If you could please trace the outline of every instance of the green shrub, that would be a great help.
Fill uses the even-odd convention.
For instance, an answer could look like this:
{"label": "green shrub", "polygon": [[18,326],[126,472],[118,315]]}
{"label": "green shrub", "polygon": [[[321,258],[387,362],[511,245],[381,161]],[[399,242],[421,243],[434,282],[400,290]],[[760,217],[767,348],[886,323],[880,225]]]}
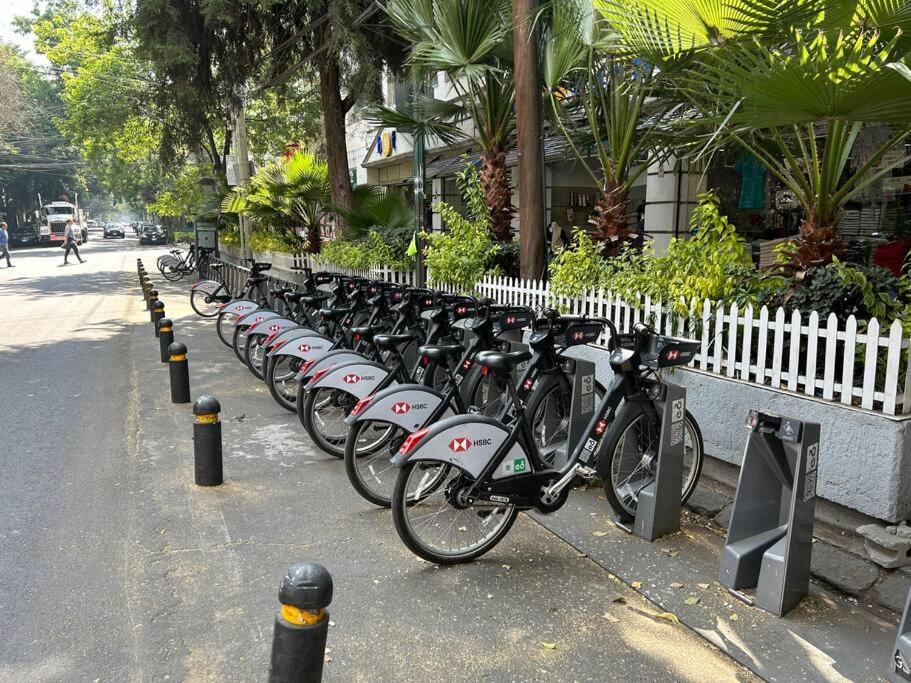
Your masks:
{"label": "green shrub", "polygon": [[397,240],[390,240],[375,230],[371,230],[364,239],[356,240],[335,239],[323,245],[321,252],[313,256],[317,261],[334,264],[342,267],[362,270],[377,266],[383,266],[399,270],[410,270],[413,266],[413,259],[405,254],[405,245]]}
{"label": "green shrub", "polygon": [[195,233],[191,231],[176,231],[171,234],[171,241],[174,243],[186,243],[195,241]]}
{"label": "green shrub", "polygon": [[[736,302],[742,305],[757,304],[781,288],[783,279],[759,274],[753,266],[749,250],[733,226],[720,212],[720,203],[714,192],[701,195],[690,222],[694,234],[685,238],[671,240],[665,254],[656,256],[651,245],[647,245],[640,251],[628,248],[617,257],[606,261],[599,256],[598,247],[583,230],[576,230],[572,248],[562,250],[551,265],[551,288],[554,293],[567,296],[578,296],[592,289],[602,288],[612,292],[629,302],[636,302],[639,296],[649,296],[659,301],[672,302],[680,314],[694,313],[701,308],[704,299]],[[689,310],[695,300],[696,310]]]}
{"label": "green shrub", "polygon": [[434,207],[440,214],[444,225],[449,231],[422,234],[426,242],[425,255],[429,281],[432,286],[441,284],[451,286],[461,292],[473,292],[477,284],[488,270],[499,248],[492,238],[490,231],[490,221],[485,195],[478,171],[473,165],[469,165],[457,174],[457,183],[468,211],[468,216],[463,216],[451,205],[445,202],[438,202]]}

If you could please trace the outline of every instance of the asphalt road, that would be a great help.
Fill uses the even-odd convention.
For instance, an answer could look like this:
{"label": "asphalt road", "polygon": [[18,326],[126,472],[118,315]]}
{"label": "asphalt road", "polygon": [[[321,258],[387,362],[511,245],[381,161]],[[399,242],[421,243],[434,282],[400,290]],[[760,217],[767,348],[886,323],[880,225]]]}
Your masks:
{"label": "asphalt road", "polygon": [[83,251],[88,263],[62,267],[62,250],[53,248],[13,252],[15,270],[0,269],[0,560],[0,681],[263,680],[266,674],[278,582],[288,564],[307,558],[325,563],[335,578],[326,680],[750,680],[751,675],[687,628],[658,616],[660,610],[570,546],[524,515],[501,546],[470,566],[440,569],[419,561],[403,547],[392,529],[389,514],[364,503],[351,491],[339,462],[315,451],[296,422],[215,338],[211,323],[193,317],[186,303],[186,284],[160,286],[179,338],[189,344],[193,394],[214,393],[224,405],[226,485],[211,490],[193,487],[189,410],[168,401],[165,374],[136,285],[135,260],[139,252],[150,268],[162,247],[138,248],[134,239],[104,242],[95,234]]}

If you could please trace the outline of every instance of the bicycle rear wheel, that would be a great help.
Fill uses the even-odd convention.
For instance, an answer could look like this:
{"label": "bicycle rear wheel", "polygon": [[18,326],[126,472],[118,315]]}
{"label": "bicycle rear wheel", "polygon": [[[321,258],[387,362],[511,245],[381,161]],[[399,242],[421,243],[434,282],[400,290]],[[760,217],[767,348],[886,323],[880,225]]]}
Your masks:
{"label": "bicycle rear wheel", "polygon": [[441,565],[459,564],[476,559],[496,546],[509,530],[517,517],[518,511],[514,506],[483,502],[472,503],[463,496],[474,482],[466,472],[452,465],[417,461],[407,463],[399,472],[392,498],[393,519],[397,533],[408,548],[422,559]]}
{"label": "bicycle rear wheel", "polygon": [[193,309],[199,316],[209,318],[217,316],[223,302],[217,297],[201,290],[192,290],[190,298],[190,304]]}
{"label": "bicycle rear wheel", "polygon": [[296,412],[297,397],[300,389],[300,384],[295,378],[303,363],[302,359],[293,356],[278,354],[269,359],[266,381],[272,396],[280,406],[291,412]]}

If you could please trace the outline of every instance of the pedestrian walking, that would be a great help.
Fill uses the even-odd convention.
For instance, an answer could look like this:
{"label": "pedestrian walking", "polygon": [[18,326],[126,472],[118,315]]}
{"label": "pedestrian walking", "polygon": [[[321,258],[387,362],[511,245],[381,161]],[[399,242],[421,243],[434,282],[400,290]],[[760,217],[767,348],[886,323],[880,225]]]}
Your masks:
{"label": "pedestrian walking", "polygon": [[8,246],[9,242],[9,236],[6,222],[0,222],[0,258],[5,258],[7,263],[7,268],[15,267],[11,263],[10,258],[10,254]]}
{"label": "pedestrian walking", "polygon": [[73,219],[68,219],[66,223],[66,227],[64,235],[64,241],[63,245],[65,249],[64,260],[64,265],[68,265],[68,257],[71,250],[72,250],[79,262],[84,264],[85,260],[81,258],[78,250],[75,232],[73,226]]}

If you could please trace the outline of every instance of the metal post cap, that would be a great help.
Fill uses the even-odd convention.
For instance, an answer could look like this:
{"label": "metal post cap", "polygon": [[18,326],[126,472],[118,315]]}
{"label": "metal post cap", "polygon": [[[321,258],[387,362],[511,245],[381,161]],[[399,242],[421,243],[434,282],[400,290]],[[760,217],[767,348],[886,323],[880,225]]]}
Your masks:
{"label": "metal post cap", "polygon": [[333,583],[332,578],[327,569],[320,564],[309,562],[302,562],[289,567],[287,574],[282,580],[278,593],[279,601],[282,605],[288,605],[302,609],[315,610],[326,608],[331,602],[333,593]]}
{"label": "metal post cap", "polygon": [[163,302],[159,300],[155,300],[157,301],[153,302],[152,307],[155,310],[161,310],[163,311],[165,307]]}
{"label": "metal post cap", "polygon": [[158,290],[153,289],[149,291],[149,295],[153,300],[157,298],[158,294]]}
{"label": "metal post cap", "polygon": [[202,395],[193,403],[193,415],[208,415],[220,413],[221,407],[219,401],[214,397],[207,395]]}
{"label": "metal post cap", "polygon": [[168,350],[169,355],[173,356],[176,355],[185,355],[187,352],[187,348],[185,344],[178,342],[174,342],[169,345]]}
{"label": "metal post cap", "polygon": [[158,322],[158,326],[159,328],[166,327],[171,327],[173,324],[172,320],[168,318],[161,318]]}

